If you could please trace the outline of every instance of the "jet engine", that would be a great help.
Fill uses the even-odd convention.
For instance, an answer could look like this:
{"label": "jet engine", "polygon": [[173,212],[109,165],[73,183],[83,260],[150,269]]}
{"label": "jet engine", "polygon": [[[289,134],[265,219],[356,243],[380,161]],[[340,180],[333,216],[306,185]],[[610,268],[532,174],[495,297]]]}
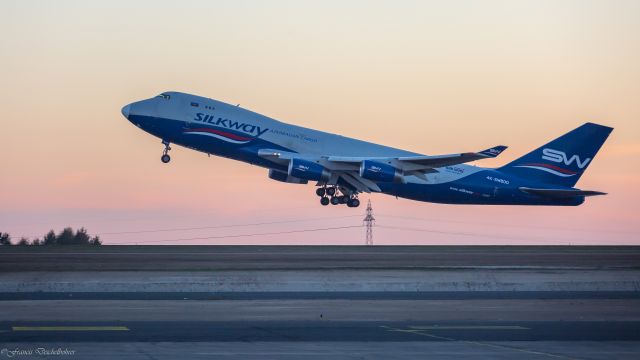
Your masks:
{"label": "jet engine", "polygon": [[398,169],[391,165],[378,162],[370,160],[365,160],[361,162],[360,169],[360,176],[366,179],[371,180],[377,182],[385,182],[404,183],[404,175],[402,170]]}
{"label": "jet engine", "polygon": [[288,171],[288,175],[291,176],[306,180],[321,181],[325,182],[329,180],[332,174],[323,166],[317,163],[311,161],[299,159],[292,159],[289,163]]}
{"label": "jet engine", "polygon": [[306,180],[291,176],[287,173],[282,171],[280,171],[273,169],[269,169],[269,178],[278,181],[287,183],[302,184],[306,184],[309,182]]}

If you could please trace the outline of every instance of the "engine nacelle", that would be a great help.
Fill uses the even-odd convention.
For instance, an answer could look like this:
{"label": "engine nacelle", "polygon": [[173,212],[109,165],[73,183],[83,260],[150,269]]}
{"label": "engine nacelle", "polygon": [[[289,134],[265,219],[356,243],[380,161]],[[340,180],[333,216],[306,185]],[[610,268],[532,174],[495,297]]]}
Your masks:
{"label": "engine nacelle", "polygon": [[309,182],[306,180],[291,176],[288,173],[280,171],[274,169],[270,169],[269,172],[269,178],[278,181],[287,183],[302,184],[306,184]]}
{"label": "engine nacelle", "polygon": [[383,163],[370,160],[365,160],[361,162],[360,171],[360,176],[366,179],[371,180],[377,182],[385,182],[404,183],[404,176],[403,171],[392,166],[388,164]]}
{"label": "engine nacelle", "polygon": [[321,181],[325,182],[329,180],[331,176],[331,173],[321,165],[317,163],[310,161],[299,159],[292,159],[289,164],[288,171],[288,175],[306,180]]}

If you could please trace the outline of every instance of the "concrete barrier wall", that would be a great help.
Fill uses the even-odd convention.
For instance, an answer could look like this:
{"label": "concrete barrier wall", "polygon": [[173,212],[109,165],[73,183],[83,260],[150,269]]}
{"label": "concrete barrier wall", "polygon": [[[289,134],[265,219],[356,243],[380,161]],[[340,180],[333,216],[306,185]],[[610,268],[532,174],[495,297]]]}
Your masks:
{"label": "concrete barrier wall", "polygon": [[631,270],[466,270],[372,270],[242,271],[190,272],[121,272],[117,271],[101,272],[28,272],[0,274],[0,292],[318,292],[379,291],[409,292],[470,291],[640,291],[640,271]]}

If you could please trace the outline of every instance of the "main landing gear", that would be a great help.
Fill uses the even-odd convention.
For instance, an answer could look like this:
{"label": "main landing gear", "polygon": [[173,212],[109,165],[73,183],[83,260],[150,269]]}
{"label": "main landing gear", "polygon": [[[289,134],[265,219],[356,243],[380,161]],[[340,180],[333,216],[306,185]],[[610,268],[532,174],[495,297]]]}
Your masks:
{"label": "main landing gear", "polygon": [[164,140],[161,143],[165,145],[165,149],[163,150],[163,154],[161,157],[161,161],[164,163],[169,163],[171,159],[168,153],[171,149],[169,145],[171,144],[168,141]]}
{"label": "main landing gear", "polygon": [[324,186],[316,189],[316,195],[320,196],[320,201],[321,205],[326,206],[330,204],[335,205],[341,204],[345,204],[349,207],[357,207],[361,204],[356,194],[349,194],[351,195],[343,194],[340,195],[339,189],[334,186],[326,187],[328,186]]}

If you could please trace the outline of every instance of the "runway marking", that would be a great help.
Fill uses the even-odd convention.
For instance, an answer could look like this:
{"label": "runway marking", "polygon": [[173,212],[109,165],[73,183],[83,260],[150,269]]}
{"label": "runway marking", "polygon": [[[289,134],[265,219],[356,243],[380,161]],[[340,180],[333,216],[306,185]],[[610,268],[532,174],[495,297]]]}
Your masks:
{"label": "runway marking", "polygon": [[401,329],[383,325],[382,328],[386,328],[388,331],[403,332],[419,335],[442,340],[451,341],[456,341],[476,345],[520,352],[529,354],[540,355],[556,358],[572,360],[578,360],[580,359],[567,356],[531,350],[508,346],[469,340],[460,340],[448,337],[440,336],[427,333],[423,332],[425,330],[411,329]]}
{"label": "runway marking", "polygon": [[129,331],[130,329],[125,326],[13,326],[12,329],[14,332],[19,331]]}
{"label": "runway marking", "polygon": [[510,326],[488,325],[472,325],[464,326],[466,325],[450,326],[442,326],[434,325],[432,326],[408,326],[412,329],[421,330],[463,330],[467,329],[472,330],[530,330],[530,328],[519,326]]}

